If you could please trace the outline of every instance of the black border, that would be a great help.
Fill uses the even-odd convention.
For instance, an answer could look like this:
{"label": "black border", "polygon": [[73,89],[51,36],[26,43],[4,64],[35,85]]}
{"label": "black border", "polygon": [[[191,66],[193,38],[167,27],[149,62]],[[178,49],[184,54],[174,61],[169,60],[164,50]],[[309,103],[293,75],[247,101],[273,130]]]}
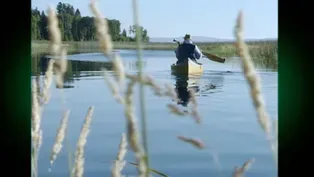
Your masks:
{"label": "black border", "polygon": [[312,100],[313,96],[313,89],[312,85],[313,75],[313,51],[312,47],[309,43],[311,40],[313,31],[311,15],[310,4],[300,1],[285,1],[281,0],[279,3],[279,64],[278,76],[279,114],[279,175],[288,176],[302,176],[301,173],[308,174],[314,173],[309,171],[310,164],[307,160],[311,161],[310,156],[312,149],[310,143],[313,138],[310,138],[310,126],[312,126],[313,112]]}
{"label": "black border", "polygon": [[2,84],[5,92],[2,92],[4,100],[3,102],[5,115],[5,124],[2,128],[3,133],[1,134],[5,141],[0,144],[6,148],[2,151],[3,157],[3,175],[5,175],[5,171],[10,176],[30,176],[31,174],[30,158],[31,142],[30,122],[31,114],[31,88],[30,84],[31,54],[30,38],[31,20],[31,1],[7,1],[2,4],[1,16],[2,20],[1,30],[3,30],[2,35],[2,39],[5,39],[2,45],[5,57],[2,60],[2,64],[4,71],[5,82]]}

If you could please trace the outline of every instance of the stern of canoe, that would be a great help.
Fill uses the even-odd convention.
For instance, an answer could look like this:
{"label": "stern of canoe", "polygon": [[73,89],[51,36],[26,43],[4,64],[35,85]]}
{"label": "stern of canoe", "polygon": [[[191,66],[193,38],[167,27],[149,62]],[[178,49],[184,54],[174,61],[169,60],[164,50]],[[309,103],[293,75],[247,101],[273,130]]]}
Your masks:
{"label": "stern of canoe", "polygon": [[190,60],[187,61],[187,62],[179,64],[175,64],[171,65],[171,72],[174,74],[199,74],[203,73],[203,66],[200,64],[198,64]]}

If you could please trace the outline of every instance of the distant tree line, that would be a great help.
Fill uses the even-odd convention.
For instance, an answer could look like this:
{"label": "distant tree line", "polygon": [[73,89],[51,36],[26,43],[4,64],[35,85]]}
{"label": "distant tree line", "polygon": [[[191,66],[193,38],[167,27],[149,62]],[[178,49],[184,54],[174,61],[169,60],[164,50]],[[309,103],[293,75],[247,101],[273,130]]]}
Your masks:
{"label": "distant tree line", "polygon": [[[62,40],[67,41],[91,41],[96,40],[96,29],[94,23],[94,17],[82,17],[79,9],[75,10],[72,5],[59,2],[56,8],[56,10],[59,22],[59,26],[61,31],[62,36]],[[36,8],[32,9],[31,20],[31,30],[32,40],[49,40],[48,33],[47,17],[44,11],[40,11]],[[128,33],[124,28],[121,33],[121,24],[119,20],[113,19],[108,19],[109,32],[111,35],[113,41],[135,41],[136,37],[135,26],[133,25],[129,26]],[[141,26],[139,26],[143,42],[144,41],[149,41],[148,31]]]}

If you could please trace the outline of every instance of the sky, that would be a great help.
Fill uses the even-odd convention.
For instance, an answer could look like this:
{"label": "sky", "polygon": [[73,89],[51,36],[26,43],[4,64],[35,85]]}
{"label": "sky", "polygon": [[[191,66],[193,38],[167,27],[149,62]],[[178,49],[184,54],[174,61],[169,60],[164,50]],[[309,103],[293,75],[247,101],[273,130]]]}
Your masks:
{"label": "sky", "polygon": [[[184,36],[187,32],[193,36],[202,36],[225,39],[234,39],[233,30],[235,25],[235,21],[239,10],[243,10],[244,14],[244,38],[251,39],[278,38],[278,3],[274,0],[138,0],[139,6],[139,23],[147,30],[150,37],[175,37]],[[115,19],[120,20],[122,29],[128,29],[128,26],[133,24],[132,0],[98,0],[97,5],[104,17],[111,19]],[[82,16],[92,16],[89,6],[90,0],[32,0],[32,8],[36,7],[40,10],[46,11],[49,5],[56,7],[59,2],[68,3],[79,9]]]}

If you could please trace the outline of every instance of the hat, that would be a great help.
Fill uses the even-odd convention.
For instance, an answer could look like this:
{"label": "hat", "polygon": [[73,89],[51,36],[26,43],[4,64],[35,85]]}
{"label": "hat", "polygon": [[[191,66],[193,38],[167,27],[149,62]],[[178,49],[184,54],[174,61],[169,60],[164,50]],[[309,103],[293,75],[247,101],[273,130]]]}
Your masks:
{"label": "hat", "polygon": [[191,39],[190,34],[186,34],[184,37],[185,40],[190,39],[190,37]]}

